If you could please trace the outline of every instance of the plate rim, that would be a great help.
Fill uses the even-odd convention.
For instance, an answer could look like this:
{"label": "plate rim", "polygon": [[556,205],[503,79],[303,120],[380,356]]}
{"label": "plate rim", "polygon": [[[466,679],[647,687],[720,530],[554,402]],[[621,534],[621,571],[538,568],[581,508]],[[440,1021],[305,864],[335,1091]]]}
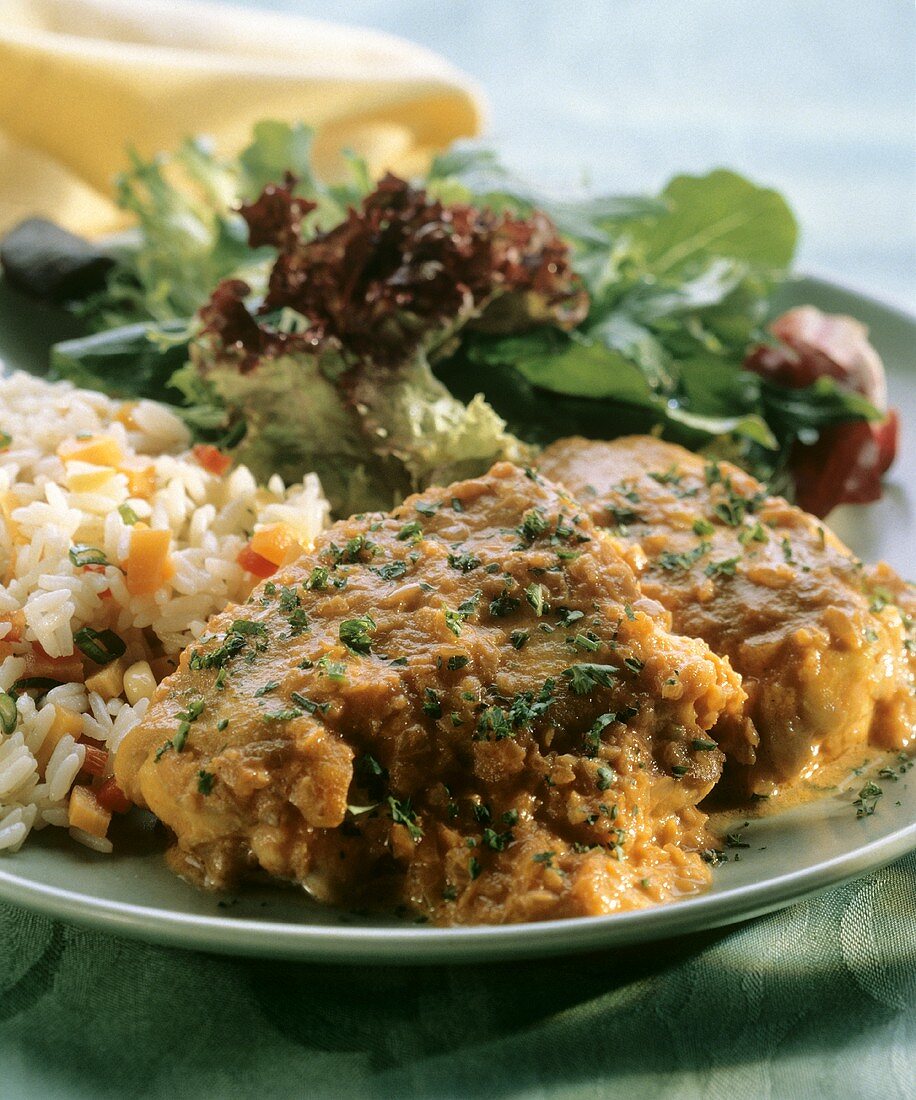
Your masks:
{"label": "plate rim", "polygon": [[[372,962],[382,965],[480,961],[578,953],[592,949],[618,947],[716,928],[756,917],[818,893],[862,873],[878,869],[916,849],[916,819],[887,834],[808,867],[787,871],[758,881],[639,910],[603,915],[518,924],[446,927],[314,924],[201,914],[96,897],[83,892],[25,878],[0,866],[0,900],[51,918],[137,940],[180,948],[244,956],[330,962]],[[845,293],[915,328],[916,313],[818,271],[790,274],[782,286],[805,284]]]}

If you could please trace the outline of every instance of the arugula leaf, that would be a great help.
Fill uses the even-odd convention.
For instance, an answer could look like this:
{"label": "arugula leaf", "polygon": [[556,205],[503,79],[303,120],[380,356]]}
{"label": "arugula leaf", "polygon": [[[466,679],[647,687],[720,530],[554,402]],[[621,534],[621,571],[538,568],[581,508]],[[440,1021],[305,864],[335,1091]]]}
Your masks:
{"label": "arugula leaf", "polygon": [[173,374],[187,359],[188,322],[173,321],[157,325],[144,323],[127,326],[59,343],[53,347],[51,355],[51,372],[53,377],[69,380],[79,386],[102,391],[114,397],[129,398],[146,398],[175,402],[181,395],[169,384]]}
{"label": "arugula leaf", "polygon": [[647,219],[628,228],[631,241],[639,246],[646,266],[658,277],[695,272],[710,256],[727,257],[773,273],[780,273],[791,261],[797,241],[797,225],[790,209],[778,192],[757,187],[733,171],[718,169],[705,176],[680,175],[672,179],[660,195],[669,208],[667,215],[654,219]]}

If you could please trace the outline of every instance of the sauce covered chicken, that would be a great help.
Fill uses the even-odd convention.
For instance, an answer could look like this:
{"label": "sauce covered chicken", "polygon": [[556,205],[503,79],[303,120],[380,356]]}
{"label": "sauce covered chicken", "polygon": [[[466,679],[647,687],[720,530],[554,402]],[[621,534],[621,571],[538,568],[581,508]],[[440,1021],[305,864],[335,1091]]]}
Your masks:
{"label": "sauce covered chicken", "polygon": [[713,730],[728,729],[732,751],[750,758],[754,731],[742,718],[747,696],[727,657],[716,656],[704,641],[670,633],[668,612],[642,591],[622,551],[565,492],[537,474],[499,463],[485,476],[414,496],[392,512],[360,515],[330,527],[309,552],[209,622],[207,634],[183,654],[178,670],[160,686],[145,720],[128,735],[117,757],[117,779],[132,799],[152,810],[175,834],[170,860],[179,874],[208,887],[225,888],[260,872],[302,884],[314,898],[332,904],[397,906],[442,924],[491,923],[598,914],[642,907],[696,890],[708,883],[706,817],[696,807],[719,779],[724,759]]}
{"label": "sauce covered chicken", "polygon": [[642,592],[670,611],[674,630],[703,639],[741,674],[747,699],[738,723],[729,711],[713,732],[729,758],[720,791],[734,798],[774,794],[831,762],[868,746],[899,751],[912,744],[916,727],[916,593],[887,566],[865,567],[827,527],[808,513],[769,493],[761,483],[728,462],[715,462],[652,437],[630,437],[607,443],[575,438],[557,441],[543,453],[540,470],[573,491],[594,521],[611,533],[639,575]]}

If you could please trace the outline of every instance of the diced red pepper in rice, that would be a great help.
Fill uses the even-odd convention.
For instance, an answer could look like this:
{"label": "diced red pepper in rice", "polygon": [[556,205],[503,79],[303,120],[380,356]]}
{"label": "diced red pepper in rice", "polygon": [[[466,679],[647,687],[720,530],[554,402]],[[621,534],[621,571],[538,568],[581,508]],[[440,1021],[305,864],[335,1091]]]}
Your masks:
{"label": "diced red pepper in rice", "polygon": [[232,457],[211,444],[197,444],[192,449],[192,453],[196,461],[205,469],[216,476],[221,477],[228,471],[232,464]]}
{"label": "diced red pepper in rice", "polygon": [[98,803],[107,811],[121,814],[125,813],[131,808],[132,804],[118,785],[113,776],[96,788],[93,792]]}
{"label": "diced red pepper in rice", "polygon": [[274,574],[280,567],[252,550],[250,546],[246,546],[237,556],[237,562],[246,571],[260,578],[266,578]]}

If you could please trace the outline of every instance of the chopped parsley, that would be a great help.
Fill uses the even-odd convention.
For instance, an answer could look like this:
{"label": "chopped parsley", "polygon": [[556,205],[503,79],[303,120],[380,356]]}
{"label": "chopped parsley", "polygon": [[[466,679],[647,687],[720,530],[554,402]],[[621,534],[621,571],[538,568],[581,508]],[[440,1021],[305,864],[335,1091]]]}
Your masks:
{"label": "chopped parsley", "polygon": [[372,638],[377,626],[375,620],[368,614],[359,618],[342,621],[339,627],[339,640],[353,652],[360,655],[368,655],[371,651]]}
{"label": "chopped parsley", "polygon": [[564,670],[563,675],[570,681],[570,685],[574,693],[580,695],[590,693],[596,686],[611,687],[616,676],[616,669],[612,666],[587,663],[579,663]]}
{"label": "chopped parsley", "polygon": [[490,601],[488,609],[491,616],[496,617],[504,617],[516,611],[520,606],[521,601],[504,591],[497,597]]}
{"label": "chopped parsley", "polygon": [[411,521],[402,526],[397,535],[398,541],[419,541],[423,536],[423,526],[417,521]]}
{"label": "chopped parsley", "polygon": [[483,844],[494,851],[504,851],[507,847],[515,838],[510,829],[504,832],[499,832],[487,826],[483,831]]}
{"label": "chopped parsley", "polygon": [[345,680],[347,668],[345,663],[332,660],[326,655],[317,662],[318,669],[331,680],[338,682]]}
{"label": "chopped parsley", "polygon": [[266,683],[261,687],[255,691],[254,695],[257,699],[275,691],[279,686],[279,681],[274,680]]}
{"label": "chopped parsley", "polygon": [[548,600],[549,592],[542,584],[532,583],[525,591],[525,598],[534,611],[536,616],[540,617],[550,610]]}
{"label": "chopped parsley", "polygon": [[422,827],[418,823],[417,816],[411,806],[411,798],[401,801],[390,795],[387,800],[392,821],[405,827],[411,837],[415,842],[420,840],[424,834]]}
{"label": "chopped parsley", "polygon": [[326,702],[318,703],[296,691],[290,692],[290,698],[293,703],[304,711],[310,714],[320,713],[323,715],[327,713],[330,708],[330,703]]}
{"label": "chopped parsley", "polygon": [[[606,727],[617,720],[617,714],[609,712],[599,716],[584,736],[584,747],[586,755],[591,757],[596,755],[601,743],[601,734]],[[599,790],[607,789],[601,786],[599,781]],[[601,771],[606,769],[599,769],[599,780]]]}
{"label": "chopped parsley", "polygon": [[510,637],[510,644],[517,650],[521,650],[529,640],[530,636],[530,631],[523,629],[512,630]]}
{"label": "chopped parsley", "polygon": [[657,560],[658,565],[667,571],[686,570],[711,550],[711,543],[704,540],[696,547],[690,551],[679,553],[668,551],[663,552]]}
{"label": "chopped parsley", "polygon": [[435,719],[442,718],[443,710],[439,695],[434,689],[427,687],[424,692],[424,701],[422,705],[423,711]]}
{"label": "chopped parsley", "polygon": [[693,522],[692,528],[695,534],[699,536],[706,536],[714,534],[715,529],[714,525],[709,521],[705,519],[698,519]]}
{"label": "chopped parsley", "polygon": [[447,560],[451,567],[463,573],[471,572],[482,564],[481,559],[471,552],[460,554],[450,553]]}
{"label": "chopped parsley", "polygon": [[462,655],[453,655],[448,658],[446,663],[449,671],[457,671],[466,667],[469,662],[469,657]]}
{"label": "chopped parsley", "polygon": [[553,867],[553,860],[556,854],[554,851],[545,851],[534,854],[532,858],[533,862],[545,865],[548,869]]}
{"label": "chopped parsley", "polygon": [[730,558],[710,563],[705,569],[705,575],[709,577],[720,576],[731,576],[735,574],[737,565],[740,560],[739,556]]}
{"label": "chopped parsley", "polygon": [[200,769],[197,774],[197,788],[199,793],[205,796],[209,796],[212,792],[216,778],[214,774]]}
{"label": "chopped parsley", "polygon": [[541,509],[535,507],[524,513],[521,525],[515,529],[523,543],[530,544],[548,530],[548,522]]}
{"label": "chopped parsley", "polygon": [[312,569],[308,580],[304,583],[307,590],[320,590],[325,588],[328,582],[329,572],[327,568],[321,566],[317,566]]}
{"label": "chopped parsley", "polygon": [[596,785],[598,790],[602,792],[608,790],[612,786],[615,774],[613,770],[606,766],[600,766],[597,770],[597,776]]}
{"label": "chopped parsley", "polygon": [[862,818],[873,815],[875,812],[878,800],[883,796],[883,789],[872,781],[868,781],[861,789],[853,803],[856,807],[856,818]]}

